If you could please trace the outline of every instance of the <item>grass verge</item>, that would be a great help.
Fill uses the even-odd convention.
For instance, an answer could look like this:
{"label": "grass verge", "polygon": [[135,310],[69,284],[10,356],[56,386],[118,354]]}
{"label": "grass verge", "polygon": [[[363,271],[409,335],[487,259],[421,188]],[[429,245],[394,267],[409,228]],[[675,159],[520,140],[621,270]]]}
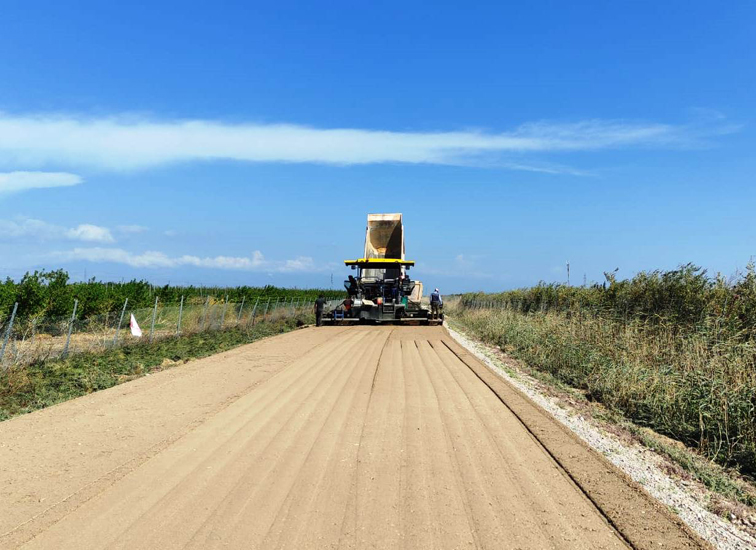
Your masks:
{"label": "grass verge", "polygon": [[165,338],[151,343],[141,342],[98,353],[82,353],[63,359],[50,360],[8,370],[0,375],[0,421],[47,407],[74,398],[117,385],[149,373],[228,350],[270,336],[288,332],[311,320],[308,315],[259,323],[249,328],[233,328],[220,331],[211,331],[186,335],[179,338]]}
{"label": "grass verge", "polygon": [[724,347],[715,348],[702,346],[695,335],[667,334],[627,325],[619,326],[601,320],[581,319],[553,312],[525,314],[509,310],[474,310],[453,306],[449,312],[454,324],[470,335],[501,350],[524,363],[526,373],[573,401],[582,401],[580,406],[589,407],[594,417],[621,427],[635,439],[665,456],[689,475],[714,492],[749,506],[756,506],[756,490],[753,485],[754,445],[754,410],[747,405],[754,402],[754,374],[745,352],[722,354]]}

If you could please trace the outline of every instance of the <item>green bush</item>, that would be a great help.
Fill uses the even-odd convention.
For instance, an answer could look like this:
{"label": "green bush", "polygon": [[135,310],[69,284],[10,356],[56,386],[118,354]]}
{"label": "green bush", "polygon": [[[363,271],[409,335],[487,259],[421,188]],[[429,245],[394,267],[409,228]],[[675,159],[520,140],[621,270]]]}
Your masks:
{"label": "green bush", "polygon": [[584,391],[587,397],[620,412],[632,420],[698,449],[705,456],[756,479],[756,280],[752,263],[746,273],[729,281],[708,278],[703,270],[689,264],[673,271],[642,273],[629,280],[618,281],[609,273],[606,284],[587,287],[541,284],[535,287],[494,294],[464,294],[457,307],[449,307],[449,313],[482,340],[495,345],[561,381]]}
{"label": "green bush", "polygon": [[638,321],[650,324],[671,326],[685,332],[703,327],[716,333],[717,337],[736,337],[747,340],[756,338],[756,266],[750,262],[745,273],[728,280],[721,276],[709,277],[705,270],[692,264],[684,265],[675,270],[642,272],[630,279],[618,280],[614,272],[605,272],[605,283],[579,287],[550,283],[541,283],[533,287],[492,294],[464,294],[462,298],[463,305],[471,305],[483,301],[491,305],[502,306],[524,313],[555,311],[588,315],[625,322]]}

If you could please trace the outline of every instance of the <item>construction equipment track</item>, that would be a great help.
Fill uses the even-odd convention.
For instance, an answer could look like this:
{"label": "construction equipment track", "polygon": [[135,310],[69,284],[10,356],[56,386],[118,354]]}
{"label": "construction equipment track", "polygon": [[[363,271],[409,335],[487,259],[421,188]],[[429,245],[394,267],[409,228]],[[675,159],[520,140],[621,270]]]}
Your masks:
{"label": "construction equipment track", "polygon": [[308,329],[272,338],[0,424],[0,547],[53,548],[664,548],[706,547],[681,522],[527,399],[452,341],[442,327],[356,327]]}

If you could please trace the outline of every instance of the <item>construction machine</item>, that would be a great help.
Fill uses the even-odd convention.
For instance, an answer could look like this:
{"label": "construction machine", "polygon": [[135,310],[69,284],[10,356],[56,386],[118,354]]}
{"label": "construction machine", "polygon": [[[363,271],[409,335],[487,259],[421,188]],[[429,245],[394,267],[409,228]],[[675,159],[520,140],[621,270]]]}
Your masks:
{"label": "construction machine", "polygon": [[407,273],[416,263],[405,258],[404,231],[401,213],[388,214],[368,214],[363,258],[344,261],[345,265],[356,271],[357,275],[350,275],[344,285],[347,291],[347,298],[339,305],[324,315],[323,321],[330,324],[367,323],[438,324],[443,323],[443,315],[433,319],[429,309],[422,303],[423,287],[421,282],[412,280]]}

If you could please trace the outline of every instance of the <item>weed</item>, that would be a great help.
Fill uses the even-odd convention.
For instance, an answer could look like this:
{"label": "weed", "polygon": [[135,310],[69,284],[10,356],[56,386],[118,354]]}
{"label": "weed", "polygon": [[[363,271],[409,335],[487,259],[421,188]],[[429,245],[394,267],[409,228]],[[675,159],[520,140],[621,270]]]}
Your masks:
{"label": "weed", "polygon": [[725,339],[700,327],[682,331],[679,326],[662,323],[650,324],[639,318],[625,320],[570,314],[563,311],[524,312],[512,308],[474,309],[458,306],[449,308],[449,313],[477,337],[522,360],[532,368],[548,373],[559,381],[581,390],[588,399],[599,402],[637,423],[690,446],[708,459],[733,468],[750,477],[756,477],[756,347],[752,341],[735,335]]}
{"label": "weed", "polygon": [[62,359],[50,360],[8,369],[0,374],[0,421],[116,385],[167,367],[181,364],[189,360],[209,356],[269,336],[293,330],[309,319],[309,315],[296,318],[286,318],[260,323],[248,328],[235,328],[191,334],[178,338],[163,338],[152,343],[140,342],[98,353],[81,353]]}

